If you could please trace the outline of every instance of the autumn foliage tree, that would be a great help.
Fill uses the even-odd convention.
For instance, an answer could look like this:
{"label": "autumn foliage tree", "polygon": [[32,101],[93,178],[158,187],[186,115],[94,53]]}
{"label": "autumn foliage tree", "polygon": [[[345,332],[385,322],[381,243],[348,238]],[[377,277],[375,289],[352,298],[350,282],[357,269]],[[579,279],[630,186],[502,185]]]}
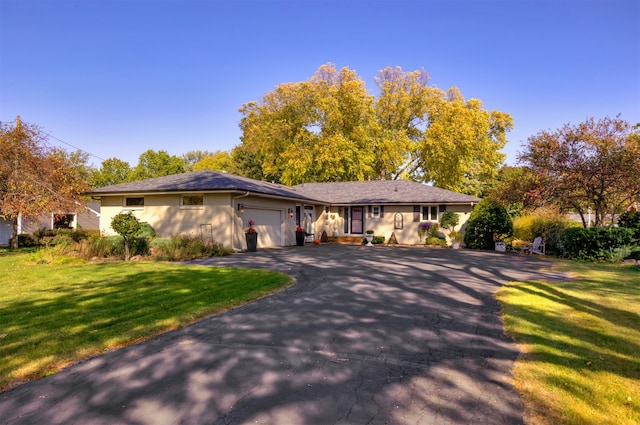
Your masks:
{"label": "autumn foliage tree", "polygon": [[377,98],[368,92],[364,83],[355,72],[346,67],[338,71],[331,63],[320,67],[308,81],[281,84],[257,102],[248,102],[239,110],[243,115],[240,126],[243,132],[241,145],[233,151],[251,166],[252,173],[256,174],[255,161],[260,161],[261,179],[293,184],[309,181],[345,181],[387,178],[407,178],[430,182],[447,189],[459,189],[467,178],[493,174],[505,157],[499,151],[506,143],[506,132],[513,126],[510,115],[496,111],[488,112],[478,99],[465,100],[457,88],[452,88],[447,91],[428,85],[429,75],[422,70],[407,73],[396,67],[383,69],[375,80],[379,93]]}
{"label": "autumn foliage tree", "polygon": [[71,154],[62,149],[47,146],[46,137],[37,126],[21,123],[18,117],[15,125],[3,124],[0,129],[0,216],[13,222],[12,247],[18,248],[17,225],[19,216],[26,220],[35,219],[44,214],[56,212],[77,212],[82,210],[84,206],[82,194],[90,188],[85,181],[86,171],[81,154]]}
{"label": "autumn foliage tree", "polygon": [[562,210],[574,210],[582,217],[583,225],[587,224],[586,215],[591,207],[596,227],[604,224],[605,216],[621,212],[640,197],[640,179],[637,174],[640,167],[640,131],[619,117],[598,119],[591,118],[577,125],[567,124],[555,131],[543,131],[528,139],[528,144],[518,157],[520,162],[530,169],[538,183],[537,188],[533,191],[542,203],[559,206]]}

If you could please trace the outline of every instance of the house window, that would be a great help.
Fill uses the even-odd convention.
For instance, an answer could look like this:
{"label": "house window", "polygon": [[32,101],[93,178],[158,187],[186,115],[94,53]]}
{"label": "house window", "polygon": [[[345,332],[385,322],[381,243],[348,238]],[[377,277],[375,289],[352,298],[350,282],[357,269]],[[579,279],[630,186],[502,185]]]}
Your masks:
{"label": "house window", "polygon": [[372,206],[372,212],[371,217],[374,218],[379,218],[381,214],[380,213],[381,211],[380,206]]}
{"label": "house window", "polygon": [[74,220],[74,214],[53,214],[53,229],[69,229],[73,228]]}
{"label": "house window", "polygon": [[183,195],[181,198],[181,206],[186,207],[196,208],[204,206],[203,205],[203,195]]}
{"label": "house window", "polygon": [[139,207],[144,207],[144,197],[126,197],[125,200],[125,206],[128,207],[134,207],[132,208]]}
{"label": "house window", "polygon": [[438,207],[434,205],[429,205],[427,206],[423,206],[422,209],[422,221],[438,221]]}

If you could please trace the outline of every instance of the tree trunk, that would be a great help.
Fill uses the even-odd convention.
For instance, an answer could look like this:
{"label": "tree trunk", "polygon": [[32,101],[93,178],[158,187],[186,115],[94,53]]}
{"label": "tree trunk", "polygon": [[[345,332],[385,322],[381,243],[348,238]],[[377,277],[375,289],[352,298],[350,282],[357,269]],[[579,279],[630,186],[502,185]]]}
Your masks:
{"label": "tree trunk", "polygon": [[11,249],[17,249],[18,247],[18,236],[17,232],[18,228],[18,221],[16,217],[13,221],[12,232],[11,245]]}
{"label": "tree trunk", "polygon": [[129,240],[129,238],[124,238],[125,257],[125,261],[129,261],[130,257]]}

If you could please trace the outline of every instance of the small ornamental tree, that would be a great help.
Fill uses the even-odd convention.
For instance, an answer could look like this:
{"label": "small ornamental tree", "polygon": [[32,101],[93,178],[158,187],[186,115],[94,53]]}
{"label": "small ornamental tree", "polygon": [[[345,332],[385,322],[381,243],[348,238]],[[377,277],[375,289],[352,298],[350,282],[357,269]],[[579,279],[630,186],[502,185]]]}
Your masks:
{"label": "small ornamental tree", "polygon": [[479,249],[493,249],[495,242],[513,234],[513,222],[506,209],[500,204],[495,201],[489,199],[485,199],[478,204],[472,212],[468,221],[464,239],[465,244],[470,248]]}
{"label": "small ornamental tree", "polygon": [[125,254],[125,261],[129,261],[130,255],[130,241],[138,235],[142,227],[141,222],[135,217],[131,211],[124,213],[120,213],[114,216],[111,222],[111,228],[124,238]]}
{"label": "small ornamental tree", "polygon": [[459,222],[459,215],[452,211],[445,211],[442,215],[440,222],[440,226],[449,230],[449,231],[453,231]]}

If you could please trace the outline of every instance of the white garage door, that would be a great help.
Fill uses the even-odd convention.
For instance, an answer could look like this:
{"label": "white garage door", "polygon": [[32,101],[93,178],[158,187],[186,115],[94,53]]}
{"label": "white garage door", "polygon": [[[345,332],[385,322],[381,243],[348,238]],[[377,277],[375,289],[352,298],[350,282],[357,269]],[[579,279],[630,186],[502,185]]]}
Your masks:
{"label": "white garage door", "polygon": [[245,209],[243,216],[244,229],[248,229],[248,222],[250,219],[254,221],[254,227],[258,233],[258,248],[262,247],[281,246],[283,245],[281,223],[282,225],[281,210],[253,209]]}

